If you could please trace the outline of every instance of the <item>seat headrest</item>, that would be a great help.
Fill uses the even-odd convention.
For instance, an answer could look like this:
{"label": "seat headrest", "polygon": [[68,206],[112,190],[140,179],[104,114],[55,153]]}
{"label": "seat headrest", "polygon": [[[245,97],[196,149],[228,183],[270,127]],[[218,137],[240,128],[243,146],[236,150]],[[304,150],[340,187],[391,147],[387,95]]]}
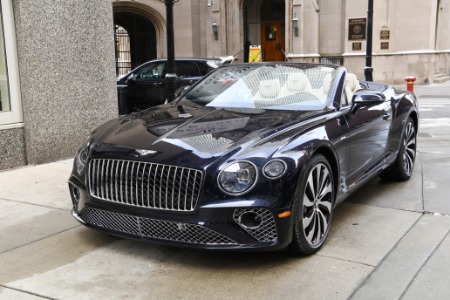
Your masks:
{"label": "seat headrest", "polygon": [[346,84],[347,87],[353,92],[358,90],[362,88],[361,87],[357,78],[355,74],[351,73],[347,73],[345,78]]}
{"label": "seat headrest", "polygon": [[286,85],[287,90],[293,92],[297,92],[301,91],[306,90],[306,89],[308,85],[308,79],[306,75],[302,73],[296,73],[294,74],[289,74]]}
{"label": "seat headrest", "polygon": [[276,98],[280,90],[280,83],[278,79],[271,79],[269,80],[264,80],[260,82],[259,87],[259,92],[261,97],[268,98]]}
{"label": "seat headrest", "polygon": [[322,89],[323,93],[328,94],[331,87],[332,79],[332,75],[330,74],[326,74],[324,77],[322,85]]}

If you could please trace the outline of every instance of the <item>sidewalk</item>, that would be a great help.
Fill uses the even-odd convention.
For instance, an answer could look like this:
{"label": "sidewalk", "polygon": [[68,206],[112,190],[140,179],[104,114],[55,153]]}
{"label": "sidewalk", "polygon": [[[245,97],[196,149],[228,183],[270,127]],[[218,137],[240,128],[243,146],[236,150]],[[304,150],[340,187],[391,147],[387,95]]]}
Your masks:
{"label": "sidewalk", "polygon": [[318,254],[308,257],[296,257],[285,252],[265,253],[224,253],[197,251],[159,246],[114,237],[80,226],[70,215],[71,204],[67,183],[72,166],[72,159],[36,166],[28,166],[0,172],[0,299],[275,299],[448,299],[450,295],[450,213],[450,175],[448,171],[450,162],[450,82],[444,84],[415,87],[422,109],[418,143],[418,154],[413,177],[405,183],[384,183],[376,179],[337,208],[328,242]]}

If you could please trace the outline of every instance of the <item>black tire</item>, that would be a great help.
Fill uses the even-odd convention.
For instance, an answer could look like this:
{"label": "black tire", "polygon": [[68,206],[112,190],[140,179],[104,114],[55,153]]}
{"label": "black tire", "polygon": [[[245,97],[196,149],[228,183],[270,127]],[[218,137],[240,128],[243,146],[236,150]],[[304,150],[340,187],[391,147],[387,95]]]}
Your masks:
{"label": "black tire", "polygon": [[306,163],[300,176],[293,207],[294,221],[293,240],[291,244],[291,250],[297,253],[308,255],[316,253],[323,245],[327,237],[332,220],[335,195],[335,189],[332,170],[330,165],[327,160],[323,155],[318,154],[314,156]]}
{"label": "black tire", "polygon": [[401,140],[398,154],[396,159],[390,167],[380,175],[381,178],[391,180],[405,181],[409,179],[412,175],[413,170],[415,162],[417,141],[417,136],[415,124],[413,119],[409,117],[402,131]]}

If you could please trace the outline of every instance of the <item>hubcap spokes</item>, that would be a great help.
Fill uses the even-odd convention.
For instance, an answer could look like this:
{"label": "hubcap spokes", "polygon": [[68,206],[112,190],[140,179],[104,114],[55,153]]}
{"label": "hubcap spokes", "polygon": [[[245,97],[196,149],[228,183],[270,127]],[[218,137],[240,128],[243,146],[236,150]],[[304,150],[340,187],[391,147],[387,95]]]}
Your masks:
{"label": "hubcap spokes", "polygon": [[404,144],[403,163],[406,174],[409,176],[412,174],[412,170],[413,170],[416,152],[416,138],[415,129],[412,123],[413,122],[409,122],[406,127],[405,130],[404,138],[403,142]]}
{"label": "hubcap spokes", "polygon": [[323,164],[316,164],[309,174],[303,198],[303,219],[302,221],[304,234],[308,242],[311,246],[319,245],[325,239],[329,225],[332,207],[331,201],[332,197],[332,187],[331,176],[327,167]]}

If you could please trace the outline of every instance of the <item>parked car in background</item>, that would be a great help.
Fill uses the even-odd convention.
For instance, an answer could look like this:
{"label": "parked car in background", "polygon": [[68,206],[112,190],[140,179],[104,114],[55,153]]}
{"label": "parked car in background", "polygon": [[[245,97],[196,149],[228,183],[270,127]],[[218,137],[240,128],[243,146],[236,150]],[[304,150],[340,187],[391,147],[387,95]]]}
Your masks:
{"label": "parked car in background", "polygon": [[74,217],[84,225],[116,235],[170,245],[209,249],[238,250],[249,249],[272,250],[289,247],[297,253],[311,254],[319,250],[325,242],[332,223],[334,208],[354,191],[376,176],[405,181],[412,176],[416,153],[416,139],[419,118],[416,97],[412,93],[397,90],[388,85],[358,80],[343,67],[322,64],[264,63],[260,64],[238,64],[218,68],[184,92],[177,100],[109,121],[95,130],[78,149],[69,183]]}
{"label": "parked car in background", "polygon": [[[118,78],[117,83],[119,106],[119,115],[141,110],[146,108],[164,103],[169,94],[167,81],[165,77],[167,72],[167,59],[157,59],[145,63],[139,66],[127,74]],[[224,64],[231,63],[228,57],[223,59],[219,58],[176,58],[175,63],[176,72],[178,79],[178,89],[192,84],[196,82],[211,71]]]}

